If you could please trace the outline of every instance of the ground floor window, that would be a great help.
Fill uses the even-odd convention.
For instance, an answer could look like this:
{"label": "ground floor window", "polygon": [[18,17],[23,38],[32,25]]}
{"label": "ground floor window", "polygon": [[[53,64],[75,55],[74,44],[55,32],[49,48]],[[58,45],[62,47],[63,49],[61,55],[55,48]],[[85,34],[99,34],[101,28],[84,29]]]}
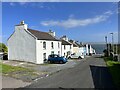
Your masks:
{"label": "ground floor window", "polygon": [[65,58],[65,54],[64,52],[64,56]]}
{"label": "ground floor window", "polygon": [[54,54],[54,51],[51,51],[51,54]]}
{"label": "ground floor window", "polygon": [[60,55],[60,51],[58,51],[58,55]]}
{"label": "ground floor window", "polygon": [[43,53],[43,60],[46,61],[46,53]]}

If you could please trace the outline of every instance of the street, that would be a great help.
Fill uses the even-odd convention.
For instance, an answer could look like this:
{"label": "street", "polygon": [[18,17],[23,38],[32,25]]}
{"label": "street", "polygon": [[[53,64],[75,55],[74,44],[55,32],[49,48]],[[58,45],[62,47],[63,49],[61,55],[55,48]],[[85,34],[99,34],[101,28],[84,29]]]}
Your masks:
{"label": "street", "polygon": [[65,69],[61,71],[47,77],[43,78],[40,79],[35,82],[34,82],[30,85],[24,88],[114,88],[114,87],[111,76],[109,73],[107,67],[106,69],[106,65],[103,59],[98,56],[93,56],[86,59],[87,60],[82,60],[79,62],[78,63],[75,67],[67,69]]}

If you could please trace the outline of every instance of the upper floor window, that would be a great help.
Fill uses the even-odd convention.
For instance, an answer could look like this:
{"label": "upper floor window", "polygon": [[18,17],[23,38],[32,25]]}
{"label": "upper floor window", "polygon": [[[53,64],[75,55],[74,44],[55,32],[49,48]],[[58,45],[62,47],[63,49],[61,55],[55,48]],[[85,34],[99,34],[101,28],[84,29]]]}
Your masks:
{"label": "upper floor window", "polygon": [[51,47],[53,50],[54,47],[53,42],[51,42]]}
{"label": "upper floor window", "polygon": [[65,51],[66,47],[64,44],[64,49]]}
{"label": "upper floor window", "polygon": [[43,42],[43,48],[46,49],[46,42]]}
{"label": "upper floor window", "polygon": [[70,44],[70,48],[71,50],[71,46]]}
{"label": "upper floor window", "polygon": [[60,43],[58,41],[58,48],[60,48]]}

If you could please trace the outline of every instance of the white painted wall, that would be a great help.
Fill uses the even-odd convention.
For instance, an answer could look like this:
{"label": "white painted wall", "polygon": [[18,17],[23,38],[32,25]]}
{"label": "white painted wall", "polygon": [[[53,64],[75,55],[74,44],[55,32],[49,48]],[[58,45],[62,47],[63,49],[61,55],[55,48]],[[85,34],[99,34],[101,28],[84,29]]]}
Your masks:
{"label": "white painted wall", "polygon": [[[37,63],[39,64],[44,63],[43,58],[43,53],[46,53],[46,59],[48,59],[48,56],[52,53],[50,52],[54,51],[54,54],[58,54],[58,50],[60,53],[60,57],[61,55],[61,42],[59,41],[55,41],[42,40],[38,40],[36,41],[37,43],[37,49],[36,47],[37,53]],[[43,48],[43,42],[46,42],[46,49]],[[54,48],[51,47],[51,42],[53,42]],[[58,42],[59,42],[59,49],[58,46]]]}
{"label": "white painted wall", "polygon": [[[62,56],[65,56],[66,57],[67,56],[67,52],[71,52],[72,55],[73,51],[73,46],[72,44],[70,49],[70,45],[65,45],[65,49],[64,50],[64,45],[62,45]],[[65,55],[64,54],[65,52]]]}
{"label": "white painted wall", "polygon": [[79,49],[79,53],[80,51],[81,55],[84,55],[84,51],[85,53],[84,48],[85,47],[80,47]]}
{"label": "white painted wall", "polygon": [[28,34],[27,30],[23,30],[27,28],[27,25],[22,25],[20,26],[15,26],[15,31],[11,37],[9,38],[7,43],[8,45],[8,59],[11,60],[15,60],[24,61],[36,63],[36,41],[34,37],[29,34]]}

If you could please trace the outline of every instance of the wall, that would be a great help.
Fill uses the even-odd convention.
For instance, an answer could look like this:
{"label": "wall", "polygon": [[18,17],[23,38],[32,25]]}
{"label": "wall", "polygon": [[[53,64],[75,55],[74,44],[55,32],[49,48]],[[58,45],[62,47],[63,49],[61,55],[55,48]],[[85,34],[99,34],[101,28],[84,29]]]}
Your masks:
{"label": "wall", "polygon": [[17,26],[15,27],[15,31],[11,37],[9,38],[7,43],[8,45],[8,59],[11,60],[25,61],[30,62],[36,63],[36,41],[34,37],[29,34],[28,33],[26,30],[23,29],[27,27],[23,25],[21,26]]}
{"label": "wall", "polygon": [[71,45],[71,49],[70,50],[70,45],[65,45],[66,48],[64,50],[64,45],[62,45],[62,55],[63,57],[65,52],[65,58],[67,56],[67,52],[70,52],[71,55],[73,52],[73,45]]}
{"label": "wall", "polygon": [[79,51],[79,47],[73,47],[73,53],[78,53]]}
{"label": "wall", "polygon": [[[61,55],[61,42],[59,41],[55,41],[42,40],[38,40],[36,41],[37,43],[37,50],[36,48],[37,52],[37,63],[40,64],[44,62],[43,59],[43,53],[46,53],[46,59],[48,59],[48,57],[51,53],[51,51],[54,51],[54,54],[58,54],[58,51],[60,51],[60,57]],[[46,49],[43,48],[43,42],[46,42]],[[53,42],[54,46],[53,50],[51,47],[51,42]],[[58,42],[59,42],[59,46],[60,45],[58,49]]]}

